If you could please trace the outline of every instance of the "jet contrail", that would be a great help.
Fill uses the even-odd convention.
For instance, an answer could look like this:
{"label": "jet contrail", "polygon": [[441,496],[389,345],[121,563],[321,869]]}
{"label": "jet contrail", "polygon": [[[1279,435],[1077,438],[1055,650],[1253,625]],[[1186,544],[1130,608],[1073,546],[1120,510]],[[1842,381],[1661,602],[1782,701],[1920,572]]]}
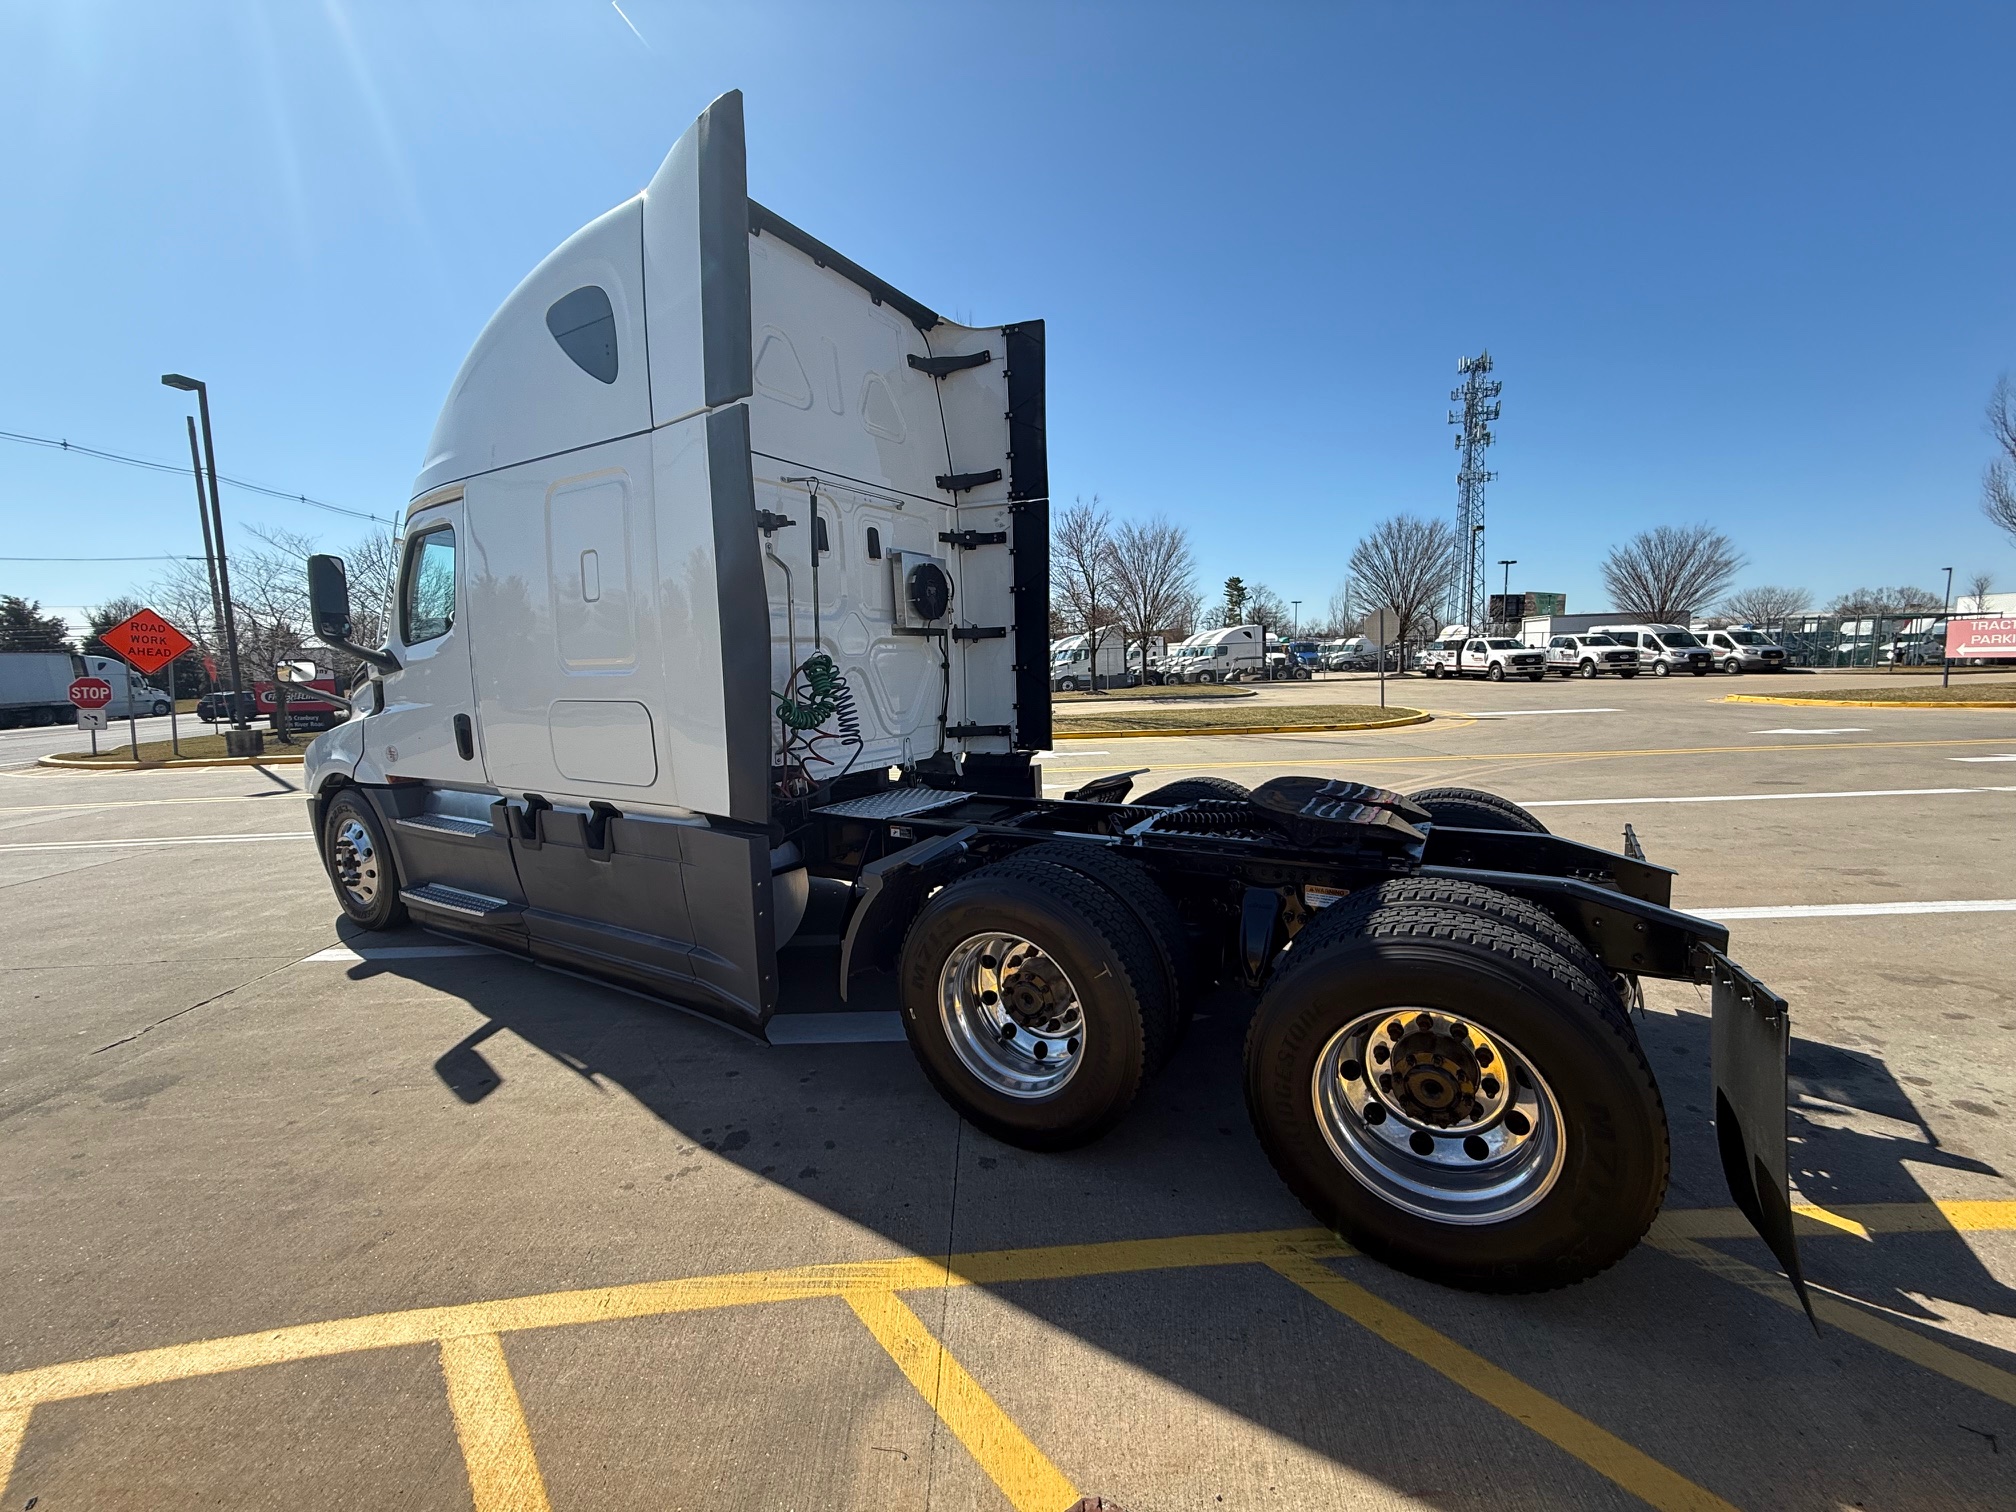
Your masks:
{"label": "jet contrail", "polygon": [[612,7],[638,39],[642,43],[650,50],[650,45],[623,10],[616,0],[611,0]]}

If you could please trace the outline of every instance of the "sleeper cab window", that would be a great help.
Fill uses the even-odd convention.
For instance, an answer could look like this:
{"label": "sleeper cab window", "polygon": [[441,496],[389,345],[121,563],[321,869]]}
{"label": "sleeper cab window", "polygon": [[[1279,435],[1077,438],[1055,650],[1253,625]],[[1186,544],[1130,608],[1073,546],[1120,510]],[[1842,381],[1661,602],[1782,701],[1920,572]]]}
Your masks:
{"label": "sleeper cab window", "polygon": [[613,384],[618,376],[618,356],[614,315],[608,295],[600,286],[587,285],[570,292],[552,304],[545,315],[548,329],[565,354],[581,369],[604,384]]}
{"label": "sleeper cab window", "polygon": [[455,609],[455,537],[452,527],[442,526],[413,537],[409,544],[401,597],[401,629],[403,642],[410,646],[443,636],[452,628]]}

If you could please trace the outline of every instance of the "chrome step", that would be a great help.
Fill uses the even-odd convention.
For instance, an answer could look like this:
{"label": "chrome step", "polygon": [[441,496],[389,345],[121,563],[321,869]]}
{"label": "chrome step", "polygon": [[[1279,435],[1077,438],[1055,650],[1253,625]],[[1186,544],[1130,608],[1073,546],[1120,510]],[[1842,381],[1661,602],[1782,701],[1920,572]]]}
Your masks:
{"label": "chrome step", "polygon": [[516,914],[521,911],[520,906],[509,901],[440,883],[430,883],[402,890],[401,899],[410,906],[417,906],[474,918],[492,918]]}
{"label": "chrome step", "polygon": [[476,819],[441,813],[429,812],[395,819],[395,826],[402,829],[451,834],[466,837],[487,836],[495,833],[493,826],[487,819]]}

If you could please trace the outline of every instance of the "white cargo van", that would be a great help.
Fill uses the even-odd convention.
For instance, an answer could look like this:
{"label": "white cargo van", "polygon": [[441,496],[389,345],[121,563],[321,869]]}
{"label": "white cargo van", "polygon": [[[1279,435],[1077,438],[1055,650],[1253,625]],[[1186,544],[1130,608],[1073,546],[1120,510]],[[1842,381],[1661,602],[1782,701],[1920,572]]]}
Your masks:
{"label": "white cargo van", "polygon": [[1678,671],[1685,671],[1697,676],[1706,675],[1712,668],[1712,652],[1692,632],[1676,624],[1610,624],[1591,627],[1593,633],[1607,635],[1621,644],[1638,650],[1640,668],[1656,677],[1667,677]]}

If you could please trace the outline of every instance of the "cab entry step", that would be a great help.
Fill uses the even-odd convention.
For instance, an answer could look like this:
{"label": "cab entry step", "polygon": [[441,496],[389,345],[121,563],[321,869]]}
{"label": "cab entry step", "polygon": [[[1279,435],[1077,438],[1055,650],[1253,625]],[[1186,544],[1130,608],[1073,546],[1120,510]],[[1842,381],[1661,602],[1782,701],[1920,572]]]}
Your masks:
{"label": "cab entry step", "polygon": [[519,905],[506,900],[440,883],[429,883],[401,890],[401,898],[408,906],[439,910],[470,918],[495,919],[517,915],[522,911]]}

